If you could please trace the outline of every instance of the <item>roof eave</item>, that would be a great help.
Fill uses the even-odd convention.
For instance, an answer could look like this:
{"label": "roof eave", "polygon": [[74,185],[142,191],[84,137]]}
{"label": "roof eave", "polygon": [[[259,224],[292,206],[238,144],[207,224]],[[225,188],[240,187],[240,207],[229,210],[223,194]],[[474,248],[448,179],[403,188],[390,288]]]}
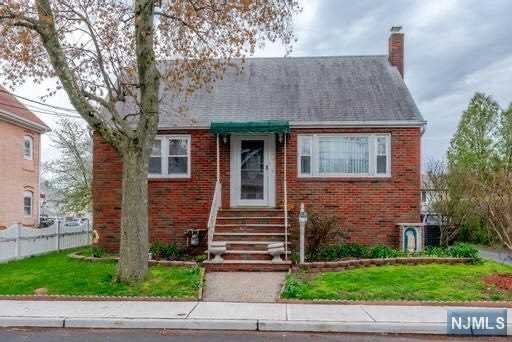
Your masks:
{"label": "roof eave", "polygon": [[48,132],[52,131],[51,130],[48,126],[39,124],[21,117],[9,112],[2,110],[0,110],[0,119],[2,119],[8,122],[16,124],[25,128],[31,129],[41,134]]}
{"label": "roof eave", "polygon": [[393,127],[424,127],[428,122],[424,120],[404,120],[360,121],[353,121],[290,121],[290,126],[293,128],[333,128],[356,127],[370,128]]}
{"label": "roof eave", "polygon": [[[396,120],[392,121],[289,121],[290,128],[359,128],[395,128],[416,127],[423,128],[428,122],[424,120]],[[191,125],[189,126],[181,126],[169,127],[161,126],[157,128],[161,131],[170,130],[210,129],[210,125]]]}

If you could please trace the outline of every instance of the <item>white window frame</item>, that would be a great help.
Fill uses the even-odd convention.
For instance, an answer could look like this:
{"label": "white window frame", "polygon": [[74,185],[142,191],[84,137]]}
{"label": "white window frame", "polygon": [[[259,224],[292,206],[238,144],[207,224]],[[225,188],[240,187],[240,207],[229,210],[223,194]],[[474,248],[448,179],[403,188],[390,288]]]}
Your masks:
{"label": "white window frame", "polygon": [[[161,140],[161,173],[157,174],[153,173],[148,173],[148,178],[166,178],[170,179],[179,178],[191,178],[191,135],[181,134],[175,135],[156,135],[155,140]],[[169,152],[169,139],[179,139],[187,141],[187,173],[179,174],[178,173],[168,174],[168,164]]]}
{"label": "white window frame", "polygon": [[[33,145],[34,147],[33,141],[33,137],[28,135],[26,135],[24,136],[23,145],[23,156],[25,160],[33,160]],[[28,157],[26,154],[25,143],[28,141],[30,144],[30,151]]]}
{"label": "white window frame", "polygon": [[[23,211],[24,217],[32,217],[33,215],[33,206],[34,208],[33,201],[33,192],[28,190],[25,190],[23,194]],[[30,214],[27,214],[25,211],[26,206],[25,205],[25,200],[26,198],[30,198]]]}
{"label": "white window frame", "polygon": [[[336,133],[334,134],[299,134],[297,140],[297,170],[299,178],[384,178],[391,177],[391,134],[387,133]],[[364,137],[368,138],[369,160],[368,173],[319,173],[319,137],[341,137]],[[303,139],[311,139],[311,165],[310,167],[311,173],[308,174],[302,173],[301,166],[301,148]],[[386,140],[386,173],[377,174],[377,145],[379,137],[384,137]]]}

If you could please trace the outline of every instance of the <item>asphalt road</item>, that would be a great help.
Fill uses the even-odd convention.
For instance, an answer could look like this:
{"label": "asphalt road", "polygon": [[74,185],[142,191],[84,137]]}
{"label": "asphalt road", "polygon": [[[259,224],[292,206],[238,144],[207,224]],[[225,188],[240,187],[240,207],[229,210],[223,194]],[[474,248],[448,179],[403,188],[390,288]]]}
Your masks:
{"label": "asphalt road", "polygon": [[[77,329],[35,329],[9,328],[0,330],[0,342],[52,342],[56,341],[69,342],[142,342],[178,341],[180,342],[191,341],[228,342],[234,341],[255,342],[263,341],[267,342],[280,341],[314,342],[333,341],[344,341],[367,342],[373,341],[382,342],[395,341],[399,342],[412,341],[467,341],[468,337],[454,337],[419,335],[390,335],[358,334],[331,334],[297,333],[249,332],[213,331],[195,331],[143,330],[139,329],[135,330]],[[475,338],[471,340],[504,341],[508,338],[497,338]]]}

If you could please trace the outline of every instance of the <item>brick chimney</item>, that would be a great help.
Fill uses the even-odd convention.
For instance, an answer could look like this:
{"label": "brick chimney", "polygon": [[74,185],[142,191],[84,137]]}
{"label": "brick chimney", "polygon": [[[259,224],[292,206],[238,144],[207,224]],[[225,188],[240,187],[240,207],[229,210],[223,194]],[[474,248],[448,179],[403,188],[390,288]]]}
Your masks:
{"label": "brick chimney", "polygon": [[393,26],[389,37],[388,54],[388,58],[391,65],[396,67],[400,73],[403,79],[404,75],[404,35],[401,31],[402,27],[400,26]]}

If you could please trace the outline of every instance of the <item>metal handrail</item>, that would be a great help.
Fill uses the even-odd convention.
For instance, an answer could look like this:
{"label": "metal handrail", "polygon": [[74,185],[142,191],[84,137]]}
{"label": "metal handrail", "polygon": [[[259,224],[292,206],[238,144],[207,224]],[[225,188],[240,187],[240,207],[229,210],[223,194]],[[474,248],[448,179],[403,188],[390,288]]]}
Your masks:
{"label": "metal handrail", "polygon": [[[220,181],[217,181],[215,185],[214,194],[212,199],[212,203],[209,216],[208,225],[208,247],[210,246],[213,240],[215,229],[217,217],[217,213],[221,206],[221,192],[222,187]],[[208,248],[208,259],[210,259],[210,253]]]}

